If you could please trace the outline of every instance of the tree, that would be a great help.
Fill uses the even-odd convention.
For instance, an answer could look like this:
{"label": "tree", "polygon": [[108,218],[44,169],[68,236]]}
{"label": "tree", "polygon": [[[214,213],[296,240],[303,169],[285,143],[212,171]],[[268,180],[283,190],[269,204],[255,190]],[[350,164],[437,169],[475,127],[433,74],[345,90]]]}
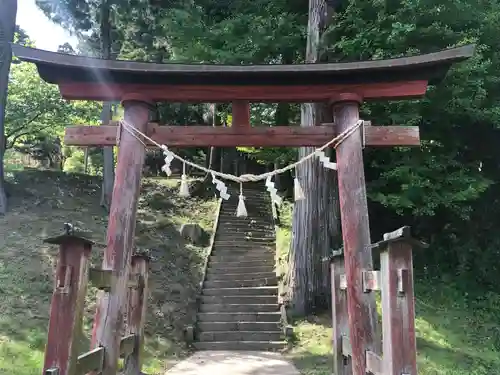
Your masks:
{"label": "tree", "polygon": [[9,78],[9,99],[7,103],[5,115],[5,132],[4,143],[6,149],[13,148],[19,140],[30,137],[59,136],[63,133],[65,126],[73,121],[92,121],[92,112],[98,109],[97,105],[87,102],[74,103],[62,99],[57,86],[47,83],[40,78],[34,64],[26,63],[19,63],[12,66]]}
{"label": "tree", "polygon": [[6,148],[5,137],[6,109],[9,71],[12,59],[12,54],[10,44],[14,39],[15,25],[17,10],[17,0],[0,0],[0,215],[4,215],[7,210],[7,196],[5,191],[4,172],[4,156]]}
{"label": "tree", "polygon": [[[86,47],[96,54],[96,50],[99,50],[99,55],[106,60],[112,58],[112,41],[114,29],[111,23],[112,13],[111,15],[112,7],[117,5],[121,2],[117,0],[62,0],[58,3],[46,0],[37,0],[36,3],[41,10],[51,19],[72,33],[78,36],[79,40],[87,43]],[[109,209],[111,202],[114,180],[114,158],[113,147],[103,147],[103,182],[101,200],[101,205]],[[111,103],[104,103],[101,114],[101,120],[104,125],[111,120]],[[98,41],[101,42],[99,46]]]}

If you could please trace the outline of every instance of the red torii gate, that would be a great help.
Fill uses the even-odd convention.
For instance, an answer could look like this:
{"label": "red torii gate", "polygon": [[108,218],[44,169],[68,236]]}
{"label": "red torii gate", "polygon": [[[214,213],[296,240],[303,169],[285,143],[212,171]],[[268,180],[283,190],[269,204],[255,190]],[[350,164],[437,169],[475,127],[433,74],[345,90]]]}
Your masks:
{"label": "red torii gate", "polygon": [[[161,64],[106,60],[60,54],[14,45],[13,52],[19,59],[36,64],[41,78],[50,83],[57,84],[63,97],[74,100],[122,101],[125,109],[125,121],[157,142],[169,146],[189,147],[198,146],[321,146],[359,120],[359,106],[364,100],[381,99],[403,99],[423,96],[429,84],[439,83],[452,64],[471,57],[474,46],[465,46],[425,55],[386,60],[343,63],[239,66],[193,64]],[[380,353],[374,296],[365,292],[363,282],[364,271],[372,271],[372,259],[362,151],[362,130],[366,146],[419,146],[419,127],[383,126],[366,126],[345,140],[336,150],[345,264],[345,276],[352,370],[353,375],[365,375],[368,353]],[[106,352],[103,374],[116,375],[119,355],[119,344],[136,220],[136,209],[145,150],[141,142],[127,131],[122,131],[119,140],[119,151],[103,268],[112,272],[109,291],[100,300],[96,315],[93,346],[102,346]],[[294,127],[251,128],[249,121],[249,102],[327,102],[331,104],[335,123],[304,128]],[[185,102],[233,102],[233,126],[229,128],[162,126],[148,123],[151,104],[160,101]],[[64,144],[82,146],[100,146],[117,144],[117,124],[97,127],[87,126],[67,127]],[[46,357],[45,370],[60,359]],[[409,348],[415,355],[415,345],[411,342]]]}

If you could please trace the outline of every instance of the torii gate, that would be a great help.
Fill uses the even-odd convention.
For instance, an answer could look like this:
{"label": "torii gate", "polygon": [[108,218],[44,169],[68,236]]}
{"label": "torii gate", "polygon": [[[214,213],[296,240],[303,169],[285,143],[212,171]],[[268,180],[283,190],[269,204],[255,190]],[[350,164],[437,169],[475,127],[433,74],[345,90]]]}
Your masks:
{"label": "torii gate", "polygon": [[[36,64],[41,78],[50,83],[57,84],[63,97],[72,100],[122,101],[127,122],[159,143],[179,147],[210,146],[289,146],[321,146],[359,120],[359,106],[364,100],[383,99],[403,99],[423,96],[429,84],[435,84],[443,78],[452,64],[470,57],[475,49],[471,45],[419,56],[386,60],[343,63],[238,66],[191,64],[162,64],[104,60],[55,53],[13,45],[13,52],[19,59]],[[366,352],[378,352],[376,310],[373,296],[363,290],[362,271],[373,270],[362,149],[362,133],[366,146],[420,146],[419,127],[385,126],[365,126],[347,139],[336,149],[345,267],[349,329],[353,375],[364,375],[367,367]],[[116,145],[119,139],[119,150],[103,267],[112,272],[111,288],[99,302],[92,345],[105,347],[104,375],[116,375],[119,354],[119,332],[122,325],[123,312],[136,219],[136,210],[145,150],[140,141],[125,130],[117,137],[117,126],[75,126],[66,128],[65,145],[94,146]],[[249,102],[329,102],[334,116],[334,124],[303,128],[293,127],[251,128],[249,121]],[[233,102],[233,126],[229,128],[215,128],[203,126],[160,126],[148,124],[151,104],[160,101],[183,102]],[[45,369],[51,365],[46,357]]]}

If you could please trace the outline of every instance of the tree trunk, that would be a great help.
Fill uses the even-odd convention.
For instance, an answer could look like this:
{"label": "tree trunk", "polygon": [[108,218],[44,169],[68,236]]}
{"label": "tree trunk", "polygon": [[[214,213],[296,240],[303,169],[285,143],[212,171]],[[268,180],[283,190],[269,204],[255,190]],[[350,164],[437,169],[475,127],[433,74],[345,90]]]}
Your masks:
{"label": "tree trunk", "polygon": [[[101,200],[101,206],[105,207],[108,211],[111,204],[112,194],[114,182],[114,156],[113,147],[109,146],[107,147],[103,147],[103,180]],[[111,36],[110,13],[110,5],[108,0],[102,0],[101,15],[101,30],[102,52],[102,57],[105,59],[111,59]],[[103,107],[101,116],[102,124],[104,125],[109,123],[111,119],[111,103],[107,102],[103,104]]]}
{"label": "tree trunk", "polygon": [[0,0],[0,215],[4,215],[7,210],[7,197],[5,189],[4,168],[4,157],[6,144],[4,123],[5,119],[5,110],[7,99],[8,79],[12,57],[10,42],[12,42],[14,38],[16,14],[17,14],[17,0]]}
{"label": "tree trunk", "polygon": [[[329,254],[332,248],[337,247],[340,240],[340,232],[338,206],[338,194],[336,178],[334,171],[324,168],[316,159],[311,159],[296,168],[296,174],[302,187],[306,199],[295,203],[292,228],[293,233],[289,259],[289,273],[288,277],[289,299],[292,305],[293,313],[298,316],[303,316],[317,309],[327,307],[329,299],[329,276],[328,265],[325,259]],[[306,58],[306,63],[313,63],[318,62],[320,33],[327,9],[324,0],[309,0],[309,13]],[[323,121],[323,106],[306,103],[301,106],[301,126],[314,126]],[[299,159],[314,151],[315,148],[305,147],[299,149]]]}

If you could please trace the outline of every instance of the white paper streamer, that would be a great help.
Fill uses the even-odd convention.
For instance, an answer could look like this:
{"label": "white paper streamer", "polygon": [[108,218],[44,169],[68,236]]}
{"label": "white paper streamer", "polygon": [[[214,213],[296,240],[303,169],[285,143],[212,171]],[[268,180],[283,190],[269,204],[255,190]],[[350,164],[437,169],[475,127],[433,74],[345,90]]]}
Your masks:
{"label": "white paper streamer", "polygon": [[220,192],[220,198],[225,199],[223,200],[228,200],[230,196],[227,192],[227,188],[224,182],[216,178],[214,174],[212,174],[212,182],[216,185],[216,189]]}
{"label": "white paper streamer", "polygon": [[270,194],[272,202],[277,205],[281,205],[282,201],[282,199],[277,193],[277,189],[275,188],[275,184],[272,180],[271,182],[272,176],[268,176],[266,180],[265,185],[267,189]]}
{"label": "white paper streamer", "polygon": [[337,165],[335,162],[331,162],[330,158],[327,156],[326,155],[324,151],[320,151],[316,153],[320,161],[323,165],[325,167],[330,169],[337,170]]}
{"label": "white paper streamer", "polygon": [[295,177],[294,180],[294,197],[295,201],[298,201],[306,199],[303,191],[300,185],[300,183],[297,177]]}
{"label": "white paper streamer", "polygon": [[174,159],[174,156],[172,152],[164,145],[161,146],[161,147],[165,156],[165,163],[162,167],[161,169],[170,177],[172,174],[171,167],[170,169],[171,164]]}

